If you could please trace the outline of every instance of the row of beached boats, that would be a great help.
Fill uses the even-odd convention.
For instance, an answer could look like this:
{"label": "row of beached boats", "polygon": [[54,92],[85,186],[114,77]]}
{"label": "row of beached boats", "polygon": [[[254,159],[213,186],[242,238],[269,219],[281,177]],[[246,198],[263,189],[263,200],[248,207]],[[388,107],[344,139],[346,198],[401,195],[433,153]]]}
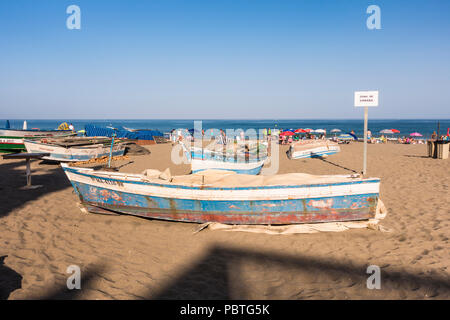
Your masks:
{"label": "row of beached boats", "polygon": [[[256,157],[251,157],[255,149],[229,150],[224,146],[211,150],[183,145],[183,149],[187,158],[191,161],[192,174],[180,176],[172,176],[169,171],[147,170],[140,174],[121,173],[74,167],[64,164],[62,166],[80,200],[88,211],[95,213],[120,213],[165,220],[203,223],[216,222],[228,224],[260,225],[273,225],[351,221],[372,219],[376,216],[379,205],[380,178],[364,178],[358,175],[312,175],[301,173],[293,173],[268,176],[258,175],[268,156],[263,146],[256,147]],[[330,155],[339,151],[334,144],[321,142],[316,144],[309,143],[309,157]],[[294,146],[292,156],[294,158],[303,151]],[[298,158],[306,157],[303,152]]]}
{"label": "row of beached boats", "polygon": [[6,153],[15,152],[19,152],[25,150],[24,139],[34,140],[48,138],[62,138],[76,136],[76,133],[70,130],[50,130],[28,129],[16,129],[4,128],[0,130],[0,152]]}
{"label": "row of beached boats", "polygon": [[[81,202],[91,213],[115,213],[128,214],[157,219],[200,223],[215,222],[230,224],[258,224],[269,225],[367,220],[375,217],[379,203],[380,178],[364,178],[358,175],[312,175],[301,173],[280,174],[271,176],[258,175],[264,164],[270,157],[267,144],[258,142],[244,146],[221,146],[210,149],[182,144],[185,156],[191,164],[191,175],[172,176],[168,170],[164,172],[149,169],[140,174],[123,173],[71,166],[68,162],[87,160],[91,158],[109,155],[112,149],[112,155],[122,155],[125,148],[121,141],[113,143],[109,138],[75,138],[56,131],[43,137],[37,134],[31,139],[20,130],[13,135],[22,143],[29,153],[42,152],[49,153],[48,160],[62,161],[61,165]],[[291,145],[287,155],[292,159],[299,159],[328,156],[340,151],[339,146],[329,141],[301,141]],[[5,131],[0,131],[0,135],[4,135]]]}
{"label": "row of beached boats", "polygon": [[42,159],[61,162],[71,162],[84,161],[96,158],[99,158],[111,155],[116,156],[123,155],[125,151],[125,146],[119,138],[112,144],[112,139],[107,137],[78,137],[76,132],[69,130],[50,130],[28,129],[18,129],[4,128],[0,130],[0,152],[7,153],[25,151],[29,153],[49,153],[49,155],[42,157]]}

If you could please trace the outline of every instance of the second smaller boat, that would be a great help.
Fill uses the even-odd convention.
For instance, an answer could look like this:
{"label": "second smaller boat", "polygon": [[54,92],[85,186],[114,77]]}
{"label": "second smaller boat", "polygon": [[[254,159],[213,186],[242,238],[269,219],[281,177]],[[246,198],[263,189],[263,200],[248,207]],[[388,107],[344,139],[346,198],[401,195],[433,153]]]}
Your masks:
{"label": "second smaller boat", "polygon": [[292,144],[287,154],[290,159],[313,158],[321,157],[325,157],[339,152],[340,148],[336,143],[328,141],[314,141],[314,140],[310,142],[302,141]]}
{"label": "second smaller boat", "polygon": [[[106,138],[102,139],[85,139],[82,138],[78,139],[41,139],[40,141],[28,140],[23,140],[28,153],[38,153],[42,152],[49,153],[51,154],[41,159],[63,162],[69,162],[86,161],[92,159],[104,157],[110,155],[111,147],[111,139]],[[120,156],[124,155],[125,149],[125,145],[119,142],[120,143],[115,143],[112,149],[112,156]]]}

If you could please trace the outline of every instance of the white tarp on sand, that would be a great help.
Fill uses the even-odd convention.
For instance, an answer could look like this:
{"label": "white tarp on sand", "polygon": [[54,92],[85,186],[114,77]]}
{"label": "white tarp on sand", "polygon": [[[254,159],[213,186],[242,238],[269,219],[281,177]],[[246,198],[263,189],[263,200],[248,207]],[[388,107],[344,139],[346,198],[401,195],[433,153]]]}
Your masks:
{"label": "white tarp on sand", "polygon": [[233,231],[237,231],[269,234],[276,235],[281,235],[326,232],[340,232],[352,229],[367,229],[378,230],[384,232],[391,232],[379,224],[379,221],[385,218],[387,214],[387,211],[382,201],[378,200],[376,215],[374,219],[363,221],[335,222],[308,224],[300,224],[276,226],[254,225],[229,225],[213,222],[202,224],[196,232],[198,232],[206,228],[213,230]]}

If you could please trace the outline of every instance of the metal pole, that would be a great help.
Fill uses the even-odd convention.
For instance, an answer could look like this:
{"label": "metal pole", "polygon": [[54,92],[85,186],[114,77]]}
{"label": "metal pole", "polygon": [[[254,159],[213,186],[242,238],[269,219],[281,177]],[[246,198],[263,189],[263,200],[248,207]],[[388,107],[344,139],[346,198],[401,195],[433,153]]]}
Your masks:
{"label": "metal pole", "polygon": [[436,140],[439,140],[440,136],[440,123],[438,120],[437,125],[437,136]]}
{"label": "metal pole", "polygon": [[111,166],[111,162],[113,150],[114,140],[116,134],[114,132],[112,135],[112,139],[109,158],[108,164],[108,168],[112,167]]}
{"label": "metal pole", "polygon": [[368,122],[368,107],[365,107],[364,114],[364,147],[363,166],[363,175],[366,175],[367,169],[367,140]]}
{"label": "metal pole", "polygon": [[27,187],[30,187],[31,185],[31,173],[30,158],[26,158],[26,171],[27,183]]}

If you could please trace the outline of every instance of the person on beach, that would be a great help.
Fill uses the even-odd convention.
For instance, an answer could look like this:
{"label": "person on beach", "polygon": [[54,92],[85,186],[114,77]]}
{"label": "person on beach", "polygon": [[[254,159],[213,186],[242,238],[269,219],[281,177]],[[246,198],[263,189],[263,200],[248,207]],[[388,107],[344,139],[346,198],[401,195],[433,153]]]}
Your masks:
{"label": "person on beach", "polygon": [[437,139],[437,135],[436,131],[434,131],[431,136],[431,140],[436,140]]}
{"label": "person on beach", "polygon": [[75,130],[73,125],[74,124],[70,123],[69,128],[69,130],[74,131]]}

